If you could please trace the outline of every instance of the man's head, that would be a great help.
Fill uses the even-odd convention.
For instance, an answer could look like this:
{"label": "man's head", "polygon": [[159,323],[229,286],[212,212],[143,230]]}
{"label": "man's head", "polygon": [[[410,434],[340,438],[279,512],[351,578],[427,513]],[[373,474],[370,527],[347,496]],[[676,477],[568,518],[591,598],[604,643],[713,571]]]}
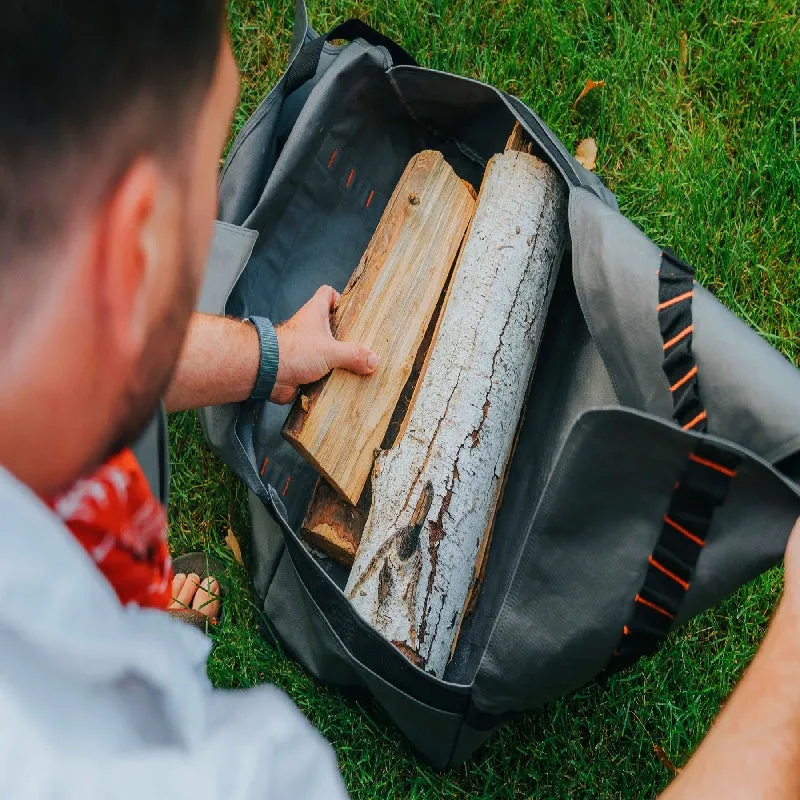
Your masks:
{"label": "man's head", "polygon": [[[152,414],[172,372],[198,292],[216,210],[218,161],[237,96],[238,76],[224,29],[224,0],[8,0],[0,17],[0,448],[0,461],[37,489],[65,483],[136,436]],[[48,466],[36,464],[18,450],[46,446]],[[28,428],[14,433],[9,426]]]}

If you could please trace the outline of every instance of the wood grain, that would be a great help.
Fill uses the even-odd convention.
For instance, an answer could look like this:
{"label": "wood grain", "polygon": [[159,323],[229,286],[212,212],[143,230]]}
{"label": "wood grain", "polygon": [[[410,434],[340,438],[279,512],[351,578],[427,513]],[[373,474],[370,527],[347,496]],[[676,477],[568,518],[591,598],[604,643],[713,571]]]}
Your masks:
{"label": "wood grain", "polygon": [[425,151],[412,158],[394,192],[368,248],[345,289],[334,318],[335,333],[339,339],[359,342],[378,354],[379,366],[371,376],[358,376],[338,368],[318,384],[305,390],[308,412],[296,402],[282,431],[284,435],[347,501],[356,506],[372,467],[375,450],[379,447],[459,249],[476,204],[469,190],[438,152]]}
{"label": "wood grain", "polygon": [[[356,507],[338,495],[324,478],[320,477],[318,481],[301,527],[301,534],[312,545],[348,568],[352,566],[371,504],[372,493],[369,480]],[[390,449],[398,439],[409,414],[414,394],[434,336],[447,290],[444,289],[419,348],[410,374],[402,391],[381,445],[382,450]]]}
{"label": "wood grain", "polygon": [[532,144],[528,135],[519,122],[515,122],[514,126],[505,146],[505,152],[513,151],[518,152],[531,153],[532,149]]}

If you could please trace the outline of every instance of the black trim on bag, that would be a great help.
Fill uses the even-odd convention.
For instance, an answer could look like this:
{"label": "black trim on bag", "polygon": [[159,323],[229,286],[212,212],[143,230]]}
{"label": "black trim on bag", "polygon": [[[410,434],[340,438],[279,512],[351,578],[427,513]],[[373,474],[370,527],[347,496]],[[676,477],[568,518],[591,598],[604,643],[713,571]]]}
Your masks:
{"label": "black trim on bag", "polygon": [[573,165],[571,158],[563,145],[538,117],[517,98],[505,92],[501,92],[501,94],[527,128],[528,132],[556,164],[567,182],[574,186],[585,188],[599,197],[595,188],[582,181]]}
{"label": "black trim on bag", "polygon": [[739,456],[715,444],[700,441],[690,454],[687,465],[673,492],[668,511],[664,517],[661,533],[648,562],[648,570],[642,587],[634,599],[633,613],[604,673],[606,677],[632,664],[642,656],[653,654],[669,632],[689,588],[699,556],[704,548],[715,510],[723,504],[740,461]]}
{"label": "black trim on bag", "polygon": [[470,694],[468,686],[462,691],[456,690],[419,670],[392,645],[375,632],[357,613],[344,595],[330,586],[329,579],[319,571],[312,558],[293,534],[285,533],[284,540],[298,576],[324,616],[346,648],[356,660],[386,681],[418,701],[438,710],[464,716],[469,706]]}
{"label": "black trim on bag", "polygon": [[662,366],[669,383],[673,401],[673,418],[683,429],[707,432],[707,415],[700,397],[698,382],[698,369],[692,352],[693,332],[692,303],[694,291],[694,270],[669,252],[664,250],[659,271],[658,321],[663,342],[664,358]]}
{"label": "black trim on bag", "polygon": [[[655,651],[669,633],[690,585],[698,559],[705,545],[716,508],[723,504],[741,459],[738,455],[708,441],[699,441],[689,455],[686,467],[674,488],[658,541],[648,559],[648,567],[644,583],[634,599],[633,612],[608,665],[600,676],[602,680]],[[692,303],[694,288],[694,270],[669,252],[663,252],[659,275],[658,315],[664,353],[663,368],[669,382],[673,400],[673,418],[685,430],[707,432],[707,414],[700,396],[697,367],[692,351]]]}
{"label": "black trim on bag", "polygon": [[393,65],[407,65],[418,66],[416,60],[395,42],[359,19],[350,19],[334,28],[323,36],[318,37],[301,48],[286,74],[284,84],[284,95],[287,96],[315,76],[324,46],[328,42],[338,39],[352,41],[359,38],[374,46],[384,47],[390,54]]}

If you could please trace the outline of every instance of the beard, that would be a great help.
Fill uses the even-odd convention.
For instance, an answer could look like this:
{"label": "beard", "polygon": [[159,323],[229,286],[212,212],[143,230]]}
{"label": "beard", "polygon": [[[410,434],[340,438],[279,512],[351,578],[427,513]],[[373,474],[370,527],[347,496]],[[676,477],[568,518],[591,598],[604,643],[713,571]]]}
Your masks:
{"label": "beard", "polygon": [[99,464],[103,462],[135,443],[148,426],[160,407],[162,398],[170,384],[179,359],[196,299],[198,288],[193,276],[199,273],[192,266],[188,244],[184,236],[183,257],[171,303],[167,311],[159,320],[149,335],[136,372],[136,377],[126,389],[123,396],[119,416]]}

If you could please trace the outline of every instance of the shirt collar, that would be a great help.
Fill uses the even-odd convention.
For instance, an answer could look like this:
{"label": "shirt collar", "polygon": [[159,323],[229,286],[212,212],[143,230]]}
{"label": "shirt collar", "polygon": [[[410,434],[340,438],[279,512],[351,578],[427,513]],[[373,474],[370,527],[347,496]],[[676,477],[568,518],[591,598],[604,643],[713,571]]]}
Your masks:
{"label": "shirt collar", "polygon": [[63,523],[28,489],[0,466],[0,635],[8,632],[42,653],[42,658],[88,682],[110,683],[136,676],[161,692],[174,727],[183,739],[192,740],[192,731],[202,730],[203,694],[208,691],[208,679],[198,680],[211,646],[206,636],[157,610],[121,606],[113,589]]}

